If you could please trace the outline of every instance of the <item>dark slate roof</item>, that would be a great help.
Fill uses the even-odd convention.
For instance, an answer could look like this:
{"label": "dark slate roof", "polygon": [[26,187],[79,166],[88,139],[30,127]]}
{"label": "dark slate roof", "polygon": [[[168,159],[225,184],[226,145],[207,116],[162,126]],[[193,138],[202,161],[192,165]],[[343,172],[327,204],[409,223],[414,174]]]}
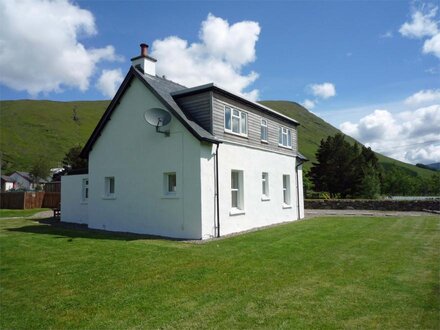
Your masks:
{"label": "dark slate roof", "polygon": [[304,162],[308,161],[310,160],[299,152],[297,152],[296,157],[303,161]]}
{"label": "dark slate roof", "polygon": [[32,180],[31,175],[27,172],[16,171],[15,173],[19,174],[21,176],[27,180],[31,182],[32,182]]}
{"label": "dark slate roof", "polygon": [[8,176],[4,175],[1,175],[1,179],[6,182],[15,182],[15,180],[14,180]]}
{"label": "dark slate roof", "polygon": [[95,142],[99,137],[110,117],[112,113],[119,103],[121,98],[129,86],[131,82],[135,77],[139,79],[164,105],[195,137],[202,141],[205,141],[213,143],[222,143],[210,133],[186,116],[180,107],[179,107],[170,94],[187,88],[164,78],[162,78],[145,74],[132,66],[107,109],[101,118],[82,151],[80,156],[86,159]]}

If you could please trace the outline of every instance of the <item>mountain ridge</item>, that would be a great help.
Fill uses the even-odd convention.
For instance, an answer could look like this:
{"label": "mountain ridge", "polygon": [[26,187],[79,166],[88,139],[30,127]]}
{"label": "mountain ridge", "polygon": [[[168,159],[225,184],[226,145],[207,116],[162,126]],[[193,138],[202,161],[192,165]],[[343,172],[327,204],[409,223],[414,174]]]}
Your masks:
{"label": "mountain ridge", "polygon": [[[58,167],[65,154],[71,147],[85,144],[108,105],[111,101],[62,101],[40,100],[6,100],[0,102],[0,149],[2,156],[2,162],[7,163],[7,169],[28,171],[36,159],[42,155],[46,157],[53,167]],[[312,162],[316,161],[315,154],[321,140],[340,131],[296,102],[277,100],[259,101],[260,103],[299,121],[299,151],[311,160],[304,165],[306,169],[310,168]],[[381,163],[385,169],[396,166],[414,175],[429,176],[431,171],[395,160],[377,153]],[[356,141],[347,135],[347,139],[351,144]]]}

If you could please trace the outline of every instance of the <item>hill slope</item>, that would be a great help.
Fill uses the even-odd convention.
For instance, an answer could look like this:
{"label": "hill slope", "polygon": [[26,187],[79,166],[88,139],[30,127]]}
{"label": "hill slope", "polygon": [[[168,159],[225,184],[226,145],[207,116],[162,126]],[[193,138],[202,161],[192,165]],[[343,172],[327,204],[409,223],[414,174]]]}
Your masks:
{"label": "hill slope", "polygon": [[[9,162],[9,168],[13,170],[29,170],[33,163],[39,156],[44,155],[54,167],[58,166],[65,153],[72,147],[76,145],[84,145],[108,105],[110,101],[86,101],[64,102],[24,100],[16,101],[0,101],[0,148],[3,160]],[[295,102],[283,101],[262,101],[261,103],[297,120],[301,123],[299,130],[299,147],[301,152],[312,161],[315,161],[315,153],[321,140],[340,131]],[[397,166],[403,168],[414,175],[419,174],[423,176],[431,176],[431,171],[397,161],[378,154],[380,160],[384,167]],[[311,162],[307,162],[305,168],[310,168]],[[348,137],[349,142],[355,142],[352,138]]]}

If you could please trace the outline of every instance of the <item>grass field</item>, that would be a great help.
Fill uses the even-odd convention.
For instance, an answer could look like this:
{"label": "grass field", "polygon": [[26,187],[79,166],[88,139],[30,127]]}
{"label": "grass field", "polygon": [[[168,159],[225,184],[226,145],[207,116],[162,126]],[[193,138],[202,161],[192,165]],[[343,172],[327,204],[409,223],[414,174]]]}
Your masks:
{"label": "grass field", "polygon": [[328,328],[439,329],[439,296],[440,218],[432,216],[421,217],[379,218],[316,218],[202,244],[154,239],[142,239],[136,236],[122,236],[50,226],[27,220],[0,220],[1,270],[0,329],[56,328],[120,329],[133,328],[285,328]]}
{"label": "grass field", "polygon": [[16,210],[18,209],[0,209],[0,218],[22,217],[28,217],[40,212],[50,210],[46,208],[39,208],[41,209],[35,208],[37,209]]}

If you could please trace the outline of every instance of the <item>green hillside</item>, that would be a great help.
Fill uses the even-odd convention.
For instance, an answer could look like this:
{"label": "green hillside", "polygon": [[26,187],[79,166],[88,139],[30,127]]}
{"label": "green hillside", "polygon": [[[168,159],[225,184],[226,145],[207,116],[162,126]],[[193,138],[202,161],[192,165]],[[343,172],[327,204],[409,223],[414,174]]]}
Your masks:
{"label": "green hillside", "polygon": [[[3,160],[9,163],[9,169],[28,171],[35,160],[42,155],[46,157],[54,167],[59,166],[60,162],[67,150],[76,145],[84,145],[110,101],[85,101],[65,102],[26,100],[0,101],[0,148]],[[301,123],[299,130],[299,150],[312,161],[321,139],[340,131],[295,102],[283,101],[262,101],[261,103],[297,120]],[[433,172],[411,165],[407,164],[379,155],[380,160],[386,169],[392,166],[398,166],[403,168],[415,175],[430,176]],[[306,168],[310,167],[311,162],[307,162]],[[73,117],[76,112],[76,121]],[[355,142],[350,137],[349,141]]]}
{"label": "green hillside", "polygon": [[[42,155],[47,158],[54,167],[58,166],[62,158],[69,148],[78,144],[84,145],[110,101],[59,102],[49,101],[19,100],[17,101],[0,101],[0,149],[2,153],[2,161],[10,162],[9,169],[26,171],[30,169],[34,160]],[[77,120],[73,120],[75,108]]]}

